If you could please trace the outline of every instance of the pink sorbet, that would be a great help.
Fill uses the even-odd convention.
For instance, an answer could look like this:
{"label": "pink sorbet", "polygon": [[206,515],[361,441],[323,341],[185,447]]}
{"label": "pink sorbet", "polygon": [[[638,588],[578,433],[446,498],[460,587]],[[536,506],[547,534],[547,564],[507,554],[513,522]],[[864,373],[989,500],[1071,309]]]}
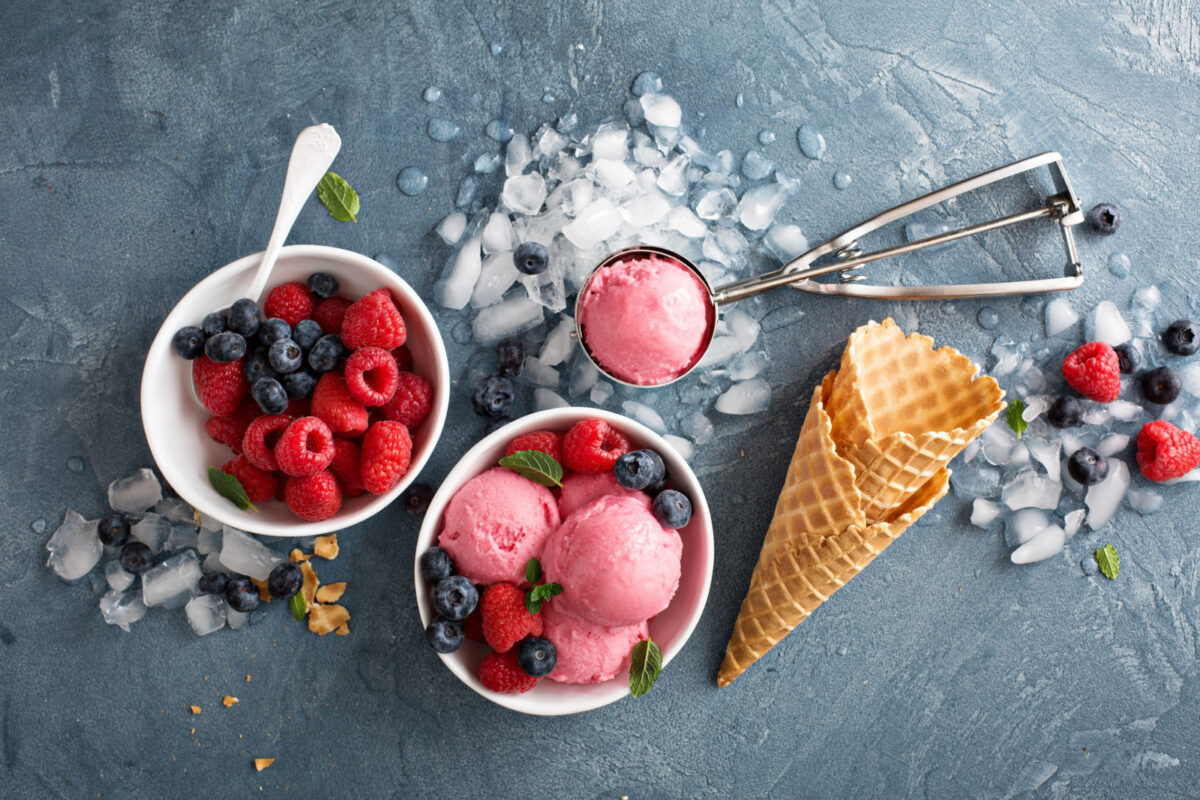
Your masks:
{"label": "pink sorbet", "polygon": [[559,583],[564,591],[553,602],[583,621],[610,627],[635,625],[652,617],[666,608],[678,588],[681,572],[682,542],[676,531],[663,529],[645,504],[628,497],[604,496],[572,514],[546,542],[541,561],[547,580]]}
{"label": "pink sorbet", "polygon": [[698,362],[703,355],[714,323],[714,313],[707,288],[693,272],[677,260],[657,255],[621,259],[597,271],[587,284],[580,299],[578,317],[584,344],[597,363],[612,376],[636,385],[659,385],[678,378]]}
{"label": "pink sorbet", "polygon": [[604,496],[622,496],[634,498],[650,508],[651,498],[643,492],[624,488],[617,481],[612,471],[599,473],[569,473],[563,478],[558,504],[560,516],[564,521],[575,511]]}
{"label": "pink sorbet", "polygon": [[558,609],[556,600],[543,606],[544,637],[555,644],[556,665],[548,677],[556,682],[576,684],[600,683],[611,679],[628,667],[632,648],[636,643],[649,637],[648,627],[645,622],[625,627],[607,627],[590,624]]}
{"label": "pink sorbet", "polygon": [[495,467],[473,478],[460,488],[447,505],[438,542],[454,560],[458,572],[475,583],[524,582],[526,565],[530,558],[539,556],[547,539],[561,524],[556,500],[549,489],[505,468]]}

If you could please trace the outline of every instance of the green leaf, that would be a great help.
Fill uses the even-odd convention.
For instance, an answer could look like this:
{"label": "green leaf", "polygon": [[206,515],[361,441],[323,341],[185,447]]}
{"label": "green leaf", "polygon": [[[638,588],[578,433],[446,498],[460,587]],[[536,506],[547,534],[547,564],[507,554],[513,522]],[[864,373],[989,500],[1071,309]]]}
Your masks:
{"label": "green leaf", "polygon": [[662,654],[659,646],[648,637],[634,645],[631,654],[630,679],[630,688],[632,696],[636,698],[644,695],[650,691],[660,675],[662,670]]}
{"label": "green leaf", "polygon": [[308,611],[307,604],[301,592],[298,592],[289,599],[289,608],[293,616],[296,621],[302,621],[305,617]]}
{"label": "green leaf", "polygon": [[1023,417],[1023,413],[1026,408],[1026,404],[1021,398],[1015,398],[1009,403],[1006,415],[1007,422],[1009,426],[1016,434],[1018,439],[1021,439],[1023,432],[1027,429],[1028,424]]}
{"label": "green leaf", "polygon": [[1120,568],[1120,557],[1115,547],[1111,544],[1108,544],[1103,547],[1096,550],[1094,554],[1100,570],[1108,579],[1115,579],[1119,572]]}
{"label": "green leaf", "polygon": [[210,466],[207,470],[210,483],[219,494],[229,500],[240,509],[257,513],[258,509],[252,504],[241,483],[237,478],[214,467]]}
{"label": "green leaf", "polygon": [[527,478],[547,487],[556,486],[562,487],[561,479],[563,474],[561,465],[551,456],[536,450],[521,450],[500,459],[499,465],[510,469]]}
{"label": "green leaf", "polygon": [[561,594],[563,590],[562,586],[554,582],[534,586],[526,593],[525,600],[526,609],[532,614],[538,614],[543,603],[552,597]]}
{"label": "green leaf", "polygon": [[360,209],[360,199],[356,191],[344,178],[333,172],[326,172],[317,185],[317,194],[320,201],[325,207],[333,218],[341,222],[352,221],[356,222],[356,215]]}
{"label": "green leaf", "polygon": [[544,601],[531,590],[525,594],[525,607],[530,614],[535,615],[539,613]]}
{"label": "green leaf", "polygon": [[539,560],[535,557],[531,557],[527,563],[525,573],[527,582],[533,584],[537,582],[541,576],[541,566]]}
{"label": "green leaf", "polygon": [[556,596],[562,593],[563,589],[561,585],[555,582],[545,583],[540,587],[543,591],[544,599],[548,599],[551,597]]}

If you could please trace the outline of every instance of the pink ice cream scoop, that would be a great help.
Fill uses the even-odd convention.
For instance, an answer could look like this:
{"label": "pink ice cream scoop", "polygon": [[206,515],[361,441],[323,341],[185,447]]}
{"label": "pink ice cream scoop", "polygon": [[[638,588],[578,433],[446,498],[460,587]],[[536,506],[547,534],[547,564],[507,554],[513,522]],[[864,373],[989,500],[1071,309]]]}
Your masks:
{"label": "pink ice cream scoop", "polygon": [[558,682],[576,684],[600,683],[615,677],[629,665],[632,648],[636,643],[649,637],[648,625],[644,621],[634,625],[618,627],[606,627],[585,622],[558,608],[557,599],[543,606],[544,637],[555,643],[556,665],[547,677]]}
{"label": "pink ice cream scoop", "polygon": [[570,473],[563,479],[558,504],[561,519],[565,520],[575,511],[604,496],[621,496],[633,498],[650,508],[651,498],[643,492],[624,488],[617,481],[612,471],[598,473]]}
{"label": "pink ice cream scoop", "polygon": [[539,556],[547,539],[561,525],[557,502],[549,489],[505,468],[495,467],[473,478],[460,488],[447,505],[438,542],[451,556],[459,573],[476,583],[521,582],[525,580],[525,568],[530,558]]}
{"label": "pink ice cream scoop", "polygon": [[682,376],[700,360],[710,339],[715,319],[714,305],[708,289],[698,276],[678,260],[655,253],[637,253],[597,268],[581,292],[577,307],[577,319],[583,343],[596,363],[612,376],[628,383],[640,385],[661,385]]}
{"label": "pink ice cream scoop", "polygon": [[682,541],[676,532],[662,528],[644,503],[630,497],[604,496],[575,512],[547,540],[541,559],[547,580],[559,583],[564,589],[552,602],[583,621],[608,627],[635,625],[652,617],[666,608],[678,587],[681,573]]}

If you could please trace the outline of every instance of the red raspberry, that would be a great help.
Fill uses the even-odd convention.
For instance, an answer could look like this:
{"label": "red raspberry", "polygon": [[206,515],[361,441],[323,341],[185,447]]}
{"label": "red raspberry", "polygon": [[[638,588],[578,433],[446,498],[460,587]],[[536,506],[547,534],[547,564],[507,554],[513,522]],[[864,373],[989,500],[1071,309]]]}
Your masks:
{"label": "red raspberry", "polygon": [[312,319],[318,323],[325,334],[341,334],[343,322],[346,311],[353,303],[339,294],[318,302],[312,314]]}
{"label": "red raspberry", "polygon": [[397,387],[399,371],[394,358],[388,351],[375,347],[364,347],[352,353],[347,360],[344,373],[345,382],[352,397],[364,405],[371,407],[383,405],[392,399]]}
{"label": "red raspberry", "polygon": [[329,466],[329,470],[336,476],[344,497],[353,497],[361,495],[364,491],[361,475],[361,448],[356,442],[338,437],[334,442],[335,452],[334,457]]}
{"label": "red raspberry", "polygon": [[498,652],[508,651],[517,642],[529,635],[539,636],[543,631],[543,621],[540,615],[530,614],[525,605],[525,592],[511,583],[500,583],[487,587],[480,601],[483,633],[488,645]]}
{"label": "red raspberry", "polygon": [[1138,435],[1136,460],[1143,475],[1152,481],[1163,481],[1183,476],[1200,464],[1200,441],[1193,435],[1164,420],[1155,420],[1144,425]]}
{"label": "red raspberry", "polygon": [[289,416],[295,418],[311,415],[311,401],[307,398],[289,398],[287,409],[284,413]]}
{"label": "red raspberry", "polygon": [[1065,357],[1062,368],[1063,374],[1068,384],[1087,398],[1104,403],[1116,400],[1120,392],[1120,377],[1118,357],[1112,347],[1103,342],[1093,341],[1083,345]]}
{"label": "red raspberry", "polygon": [[303,477],[317,473],[329,466],[335,453],[333,432],[319,417],[307,416],[293,421],[287,426],[275,447],[275,455],[281,471],[292,477]]}
{"label": "red raspberry", "polygon": [[237,411],[247,391],[247,384],[242,368],[243,359],[232,362],[220,363],[211,361],[205,354],[192,361],[192,376],[196,394],[204,408],[216,416],[229,416]]}
{"label": "red raspberry", "polygon": [[549,455],[561,464],[562,460],[562,435],[549,431],[536,431],[518,436],[510,442],[506,450],[506,456],[522,450],[535,450]]}
{"label": "red raspberry", "polygon": [[397,388],[391,400],[380,408],[387,419],[403,424],[411,431],[421,424],[431,409],[433,389],[429,381],[422,376],[409,372],[399,372]]}
{"label": "red raspberry", "polygon": [[287,415],[263,415],[252,421],[246,429],[243,439],[241,449],[250,463],[259,469],[271,471],[278,470],[279,464],[273,451],[283,432],[293,419]]}
{"label": "red raspberry", "polygon": [[479,678],[485,689],[504,694],[518,694],[526,692],[535,687],[541,679],[527,674],[521,669],[515,651],[504,653],[489,653],[479,667]]}
{"label": "red raspberry", "polygon": [[583,473],[599,473],[611,470],[618,458],[631,450],[627,438],[604,420],[596,418],[590,418],[577,423],[566,435],[562,443],[563,465],[568,469]]}
{"label": "red raspberry", "polygon": [[351,350],[372,346],[390,350],[403,345],[406,340],[406,328],[400,312],[396,307],[389,291],[384,287],[369,293],[347,309],[343,320],[341,336],[344,345]]}
{"label": "red raspberry", "polygon": [[236,454],[240,454],[242,450],[242,440],[247,426],[257,417],[261,415],[261,410],[252,399],[247,398],[243,400],[237,411],[231,415],[223,417],[214,416],[209,418],[205,424],[206,431],[212,439],[227,446]]}
{"label": "red raspberry", "polygon": [[231,475],[236,478],[241,484],[251,502],[256,503],[266,502],[274,497],[277,489],[277,479],[271,471],[264,471],[251,464],[243,455],[239,455],[222,466],[221,471]]}
{"label": "red raspberry", "polygon": [[298,517],[310,521],[322,521],[332,516],[340,509],[342,502],[342,495],[338,482],[332,473],[326,469],[305,477],[289,477],[286,483],[285,499],[288,506]]}
{"label": "red raspberry", "polygon": [[463,619],[464,634],[467,639],[478,642],[482,644],[486,644],[486,640],[483,634],[482,621],[482,617],[480,612],[477,610],[464,620]]}
{"label": "red raspberry", "polygon": [[408,429],[399,422],[381,421],[373,425],[367,432],[363,439],[361,461],[362,484],[366,490],[374,494],[383,494],[394,488],[406,473],[410,463],[412,443]]}
{"label": "red raspberry", "polygon": [[300,321],[307,318],[311,318],[315,310],[315,302],[307,288],[303,283],[293,282],[278,286],[271,290],[263,307],[265,318],[280,318],[286,321],[289,326],[294,326]]}
{"label": "red raspberry", "polygon": [[404,346],[392,349],[391,353],[397,363],[398,369],[402,372],[412,372],[414,361],[410,351]]}
{"label": "red raspberry", "polygon": [[323,420],[335,434],[356,436],[366,431],[369,416],[366,408],[351,396],[342,375],[336,372],[327,372],[320,378],[313,394],[311,406],[312,414]]}

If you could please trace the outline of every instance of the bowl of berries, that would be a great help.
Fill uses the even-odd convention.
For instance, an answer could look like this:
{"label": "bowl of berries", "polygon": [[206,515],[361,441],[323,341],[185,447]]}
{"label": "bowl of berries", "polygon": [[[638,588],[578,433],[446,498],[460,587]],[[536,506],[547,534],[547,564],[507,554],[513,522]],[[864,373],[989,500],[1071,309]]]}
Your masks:
{"label": "bowl of berries", "polygon": [[168,315],[148,351],[141,384],[141,416],[149,447],[162,475],[184,500],[205,514],[240,529],[266,535],[311,536],[342,529],[369,518],[397,498],[422,470],[440,436],[448,407],[448,361],[437,325],[419,295],[393,271],[368,257],[342,249],[313,245],[295,245],[282,248],[261,303],[238,296],[249,284],[263,254],[250,255],[218,269],[191,289]]}
{"label": "bowl of berries", "polygon": [[702,487],[684,458],[654,431],[626,417],[592,408],[567,407],[542,411],[521,418],[491,433],[464,455],[431,499],[418,539],[414,575],[418,607],[427,642],[459,679],[484,697],[510,709],[534,715],[559,715],[588,711],[648,690],[692,634],[706,603],[713,570],[713,528]]}

